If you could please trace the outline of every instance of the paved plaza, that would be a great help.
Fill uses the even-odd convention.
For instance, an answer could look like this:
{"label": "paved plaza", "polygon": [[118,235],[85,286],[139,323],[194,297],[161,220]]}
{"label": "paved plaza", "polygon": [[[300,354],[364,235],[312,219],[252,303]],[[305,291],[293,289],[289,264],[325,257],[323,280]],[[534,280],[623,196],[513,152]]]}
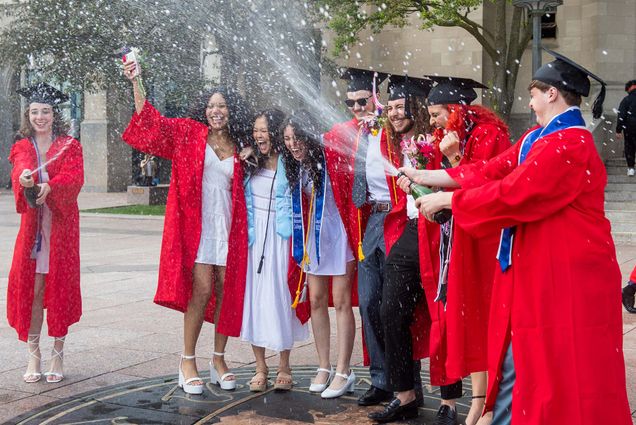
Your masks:
{"label": "paved plaza", "polygon": [[[165,384],[166,376],[174,378],[181,350],[182,314],[156,305],[152,301],[156,285],[163,217],[137,217],[82,213],[81,218],[81,258],[83,309],[82,320],[71,328],[65,348],[65,378],[60,384],[25,384],[22,379],[27,359],[26,345],[18,341],[14,330],[8,326],[5,319],[0,321],[0,423],[48,404],[71,398],[79,394],[104,390],[108,387],[123,388],[127,382],[143,380]],[[0,193],[0,308],[4,316],[6,309],[6,288],[13,247],[19,224],[19,216],[15,214],[12,193],[3,189]],[[636,419],[636,316],[623,313],[624,343],[628,387],[632,416]],[[314,347],[311,340],[292,350],[292,364],[297,365],[298,381],[305,382],[311,374],[306,366],[317,363]],[[252,368],[253,355],[249,344],[231,338],[227,351],[228,365],[233,368]],[[125,194],[81,193],[80,209],[125,205]],[[212,325],[205,324],[197,351],[200,372],[207,379],[207,364],[212,351]],[[636,261],[636,246],[618,245],[617,252],[625,282]],[[362,350],[358,331],[352,364],[362,367]],[[42,341],[43,367],[45,371],[52,343],[47,336]],[[277,359],[272,353],[270,370],[275,370]],[[247,380],[252,375],[245,372],[238,380]],[[432,409],[438,405],[430,400],[426,405]],[[319,423],[333,423],[324,418]],[[356,312],[358,330],[361,324]],[[288,396],[292,404],[295,396]],[[335,360],[335,343],[332,352]]]}

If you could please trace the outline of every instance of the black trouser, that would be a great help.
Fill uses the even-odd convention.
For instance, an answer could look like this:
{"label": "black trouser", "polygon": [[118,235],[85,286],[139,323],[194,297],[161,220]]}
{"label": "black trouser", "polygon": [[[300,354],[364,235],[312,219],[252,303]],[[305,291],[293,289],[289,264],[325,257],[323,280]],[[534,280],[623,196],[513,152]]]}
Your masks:
{"label": "black trouser", "polygon": [[[383,287],[381,314],[384,331],[385,349],[385,365],[388,389],[394,391],[408,391],[414,389],[415,384],[413,378],[413,348],[410,327],[413,320],[414,311],[418,303],[424,295],[420,274],[417,220],[409,220],[403,233],[391,250],[387,258],[385,268],[385,283]],[[443,399],[460,398],[462,394],[461,381],[441,388]]]}
{"label": "black trouser", "polygon": [[635,164],[636,148],[636,128],[630,128],[632,127],[623,129],[625,156],[628,168],[634,168]]}

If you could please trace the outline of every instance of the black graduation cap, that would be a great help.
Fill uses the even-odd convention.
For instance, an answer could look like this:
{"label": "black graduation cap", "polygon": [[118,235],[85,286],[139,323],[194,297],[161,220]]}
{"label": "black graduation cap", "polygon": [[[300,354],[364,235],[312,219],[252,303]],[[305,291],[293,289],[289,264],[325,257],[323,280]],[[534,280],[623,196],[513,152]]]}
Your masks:
{"label": "black graduation cap", "polygon": [[410,104],[408,101],[408,96],[423,97],[427,97],[433,83],[431,80],[420,78],[410,77],[407,75],[395,75],[391,74],[389,78],[388,85],[389,100],[405,99],[405,116],[411,118]]}
{"label": "black graduation cap", "polygon": [[355,68],[346,68],[341,71],[340,78],[348,81],[347,92],[353,92],[363,90],[373,91],[373,80],[375,74],[376,84],[376,88],[386,79],[388,75],[387,73],[370,70]]}
{"label": "black graduation cap", "polygon": [[400,75],[390,75],[388,85],[389,100],[395,100],[409,97],[407,96],[427,97],[433,83],[431,80],[427,79],[410,77],[407,75],[404,76]]}
{"label": "black graduation cap", "polygon": [[471,104],[477,97],[476,89],[487,89],[490,88],[481,83],[472,79],[448,76],[441,76],[427,75],[426,77],[436,82],[436,86],[432,88],[429,94],[428,99],[429,104],[434,105],[459,104]]}
{"label": "black graduation cap", "polygon": [[559,89],[575,93],[585,97],[589,96],[591,83],[588,77],[595,79],[601,84],[601,89],[593,104],[592,109],[593,117],[596,119],[602,115],[602,105],[605,98],[606,84],[602,79],[568,58],[547,48],[542,48],[557,59],[544,65],[537,70],[533,75],[533,79],[549,84]]}
{"label": "black graduation cap", "polygon": [[41,103],[48,104],[52,106],[56,106],[69,100],[69,96],[57,89],[45,83],[41,82],[35,85],[17,90],[17,93],[28,99],[28,103]]}

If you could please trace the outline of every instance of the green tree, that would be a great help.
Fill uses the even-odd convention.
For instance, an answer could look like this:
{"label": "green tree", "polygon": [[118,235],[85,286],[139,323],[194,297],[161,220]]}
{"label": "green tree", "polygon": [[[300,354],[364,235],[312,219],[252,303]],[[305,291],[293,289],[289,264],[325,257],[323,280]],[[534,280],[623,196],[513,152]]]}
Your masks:
{"label": "green tree", "polygon": [[[532,29],[526,13],[520,8],[512,7],[509,0],[318,0],[314,2],[317,16],[335,33],[334,55],[338,56],[359,40],[360,31],[367,28],[378,34],[386,25],[403,27],[409,24],[409,18],[414,15],[419,18],[421,29],[430,29],[436,26],[447,27],[461,27],[469,33],[480,43],[492,62],[494,73],[491,83],[492,89],[487,96],[490,103],[505,119],[509,117],[514,101],[514,93],[521,57],[532,36]],[[490,3],[494,13],[494,24],[487,27],[470,18],[470,14],[485,3]]]}

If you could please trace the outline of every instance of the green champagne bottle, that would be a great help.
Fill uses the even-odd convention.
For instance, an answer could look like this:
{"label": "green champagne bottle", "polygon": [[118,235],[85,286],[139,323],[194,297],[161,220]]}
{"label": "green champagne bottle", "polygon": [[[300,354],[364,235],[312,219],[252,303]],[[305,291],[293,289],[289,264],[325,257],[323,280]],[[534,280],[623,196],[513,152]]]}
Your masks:
{"label": "green champagne bottle", "polygon": [[[429,187],[417,184],[411,181],[409,186],[411,194],[415,200],[419,198],[419,197],[433,193],[433,190]],[[444,224],[452,218],[452,211],[449,209],[444,209],[434,214],[433,218],[436,223],[440,224]],[[406,176],[401,171],[397,176],[398,177]]]}

